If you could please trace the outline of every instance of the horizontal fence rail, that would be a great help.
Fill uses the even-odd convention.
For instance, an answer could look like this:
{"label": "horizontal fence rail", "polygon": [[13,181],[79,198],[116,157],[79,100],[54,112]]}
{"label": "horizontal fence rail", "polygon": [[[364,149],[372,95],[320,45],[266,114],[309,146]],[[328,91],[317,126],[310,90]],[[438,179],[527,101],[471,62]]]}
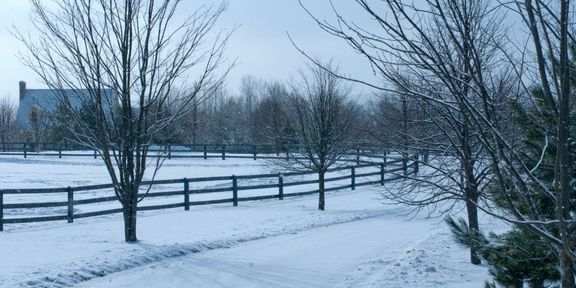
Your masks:
{"label": "horizontal fence rail", "polygon": [[[286,197],[304,196],[318,193],[317,185],[319,180],[311,177],[318,174],[313,171],[307,172],[294,172],[251,175],[240,175],[143,181],[141,186],[149,190],[141,192],[140,196],[155,200],[142,203],[137,209],[141,211],[180,208],[187,210],[192,206],[230,203],[234,206],[238,206],[239,202],[272,199],[282,200]],[[113,214],[122,212],[111,184],[37,189],[0,189],[0,231],[4,231],[4,224],[29,223],[51,221],[66,221],[71,224],[76,219]],[[326,192],[347,189],[355,190],[359,186],[381,184],[390,181],[394,181],[418,172],[418,159],[414,157],[406,157],[398,159],[386,159],[380,163],[371,162],[330,169],[326,173]],[[33,195],[34,201],[27,201],[24,196]],[[43,210],[40,212],[30,212],[30,210]],[[91,205],[91,209],[82,209]]]}

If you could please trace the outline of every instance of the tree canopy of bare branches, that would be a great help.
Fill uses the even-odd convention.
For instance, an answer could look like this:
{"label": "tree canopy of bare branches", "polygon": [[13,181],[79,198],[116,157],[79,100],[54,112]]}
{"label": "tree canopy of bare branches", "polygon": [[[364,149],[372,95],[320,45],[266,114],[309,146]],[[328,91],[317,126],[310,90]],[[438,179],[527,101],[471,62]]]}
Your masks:
{"label": "tree canopy of bare branches", "polygon": [[[412,146],[426,148],[434,147],[436,154],[443,155],[442,160],[432,161],[426,164],[430,172],[414,178],[420,190],[437,192],[425,193],[394,193],[390,198],[417,206],[432,205],[445,200],[456,200],[465,202],[471,231],[478,231],[477,204],[486,185],[486,177],[489,167],[481,162],[484,152],[480,137],[485,127],[468,114],[469,107],[482,107],[478,92],[487,88],[486,81],[498,81],[494,67],[499,51],[496,47],[503,37],[498,24],[502,16],[491,11],[490,1],[460,1],[438,0],[421,3],[409,3],[405,1],[387,1],[378,5],[370,1],[356,0],[357,4],[376,22],[377,31],[368,30],[354,24],[353,20],[346,19],[336,11],[338,23],[332,24],[316,19],[321,28],[331,34],[341,38],[369,61],[373,70],[379,74],[387,85],[378,85],[355,80],[381,90],[396,93],[415,100],[434,128],[435,135],[423,136]],[[471,251],[471,263],[481,263],[475,251]],[[478,72],[487,79],[472,78],[470,74]]]}
{"label": "tree canopy of bare branches", "polygon": [[[479,192],[478,168],[467,169],[477,163],[489,163],[490,183],[497,194],[508,203],[506,211],[486,211],[536,234],[547,243],[558,256],[562,287],[574,287],[575,266],[574,225],[573,182],[574,176],[572,151],[574,144],[570,132],[572,107],[571,68],[573,64],[571,47],[574,42],[572,21],[574,4],[568,0],[557,1],[533,0],[507,2],[434,0],[418,2],[392,0],[383,2],[356,0],[357,4],[376,24],[374,29],[357,26],[353,20],[344,16],[335,8],[336,24],[316,19],[321,28],[327,32],[346,41],[349,45],[368,60],[372,69],[392,85],[387,87],[357,79],[349,79],[382,90],[399,90],[433,107],[439,107],[444,123],[446,137],[451,140],[461,161],[465,187],[463,194],[469,203],[481,207],[470,192]],[[541,152],[543,158],[549,144],[555,147],[555,165],[552,183],[541,177],[541,165],[531,166],[526,162],[521,149],[509,135],[506,116],[506,102],[521,97],[530,97],[536,85],[555,122],[555,129],[546,129],[541,142],[546,143]],[[516,45],[522,49],[510,53],[511,43],[502,32],[504,22],[500,13],[505,6],[522,16],[532,47]],[[555,204],[555,217],[550,218],[538,205],[537,197],[549,199]],[[469,223],[472,233],[475,228]],[[415,76],[418,82],[411,81]]]}
{"label": "tree canopy of bare branches", "polygon": [[[324,177],[327,169],[341,160],[347,150],[351,148],[352,141],[354,137],[354,105],[347,100],[349,89],[342,80],[326,70],[319,67],[310,67],[309,73],[301,72],[301,81],[294,88],[292,94],[293,109],[295,114],[292,120],[292,127],[295,137],[291,142],[295,144],[294,148],[288,149],[292,160],[300,167],[318,172],[319,180],[319,200],[318,207],[321,211],[325,209]],[[332,70],[337,69],[331,64],[327,64]]]}
{"label": "tree canopy of bare branches", "polygon": [[[60,0],[48,1],[32,0],[33,12],[32,21],[40,38],[28,37],[20,32],[18,36],[27,47],[27,53],[23,54],[24,63],[35,71],[48,87],[61,94],[60,99],[78,130],[74,131],[75,140],[99,151],[114,185],[114,190],[123,208],[125,224],[125,241],[130,242],[137,241],[136,226],[137,205],[146,193],[139,193],[141,184],[150,166],[152,172],[148,177],[153,178],[163,159],[161,154],[154,161],[148,157],[151,140],[159,133],[191,111],[192,105],[203,97],[209,97],[220,85],[229,71],[224,54],[230,32],[217,30],[216,24],[226,7],[225,2],[204,6],[192,11],[182,8],[182,1],[157,0],[127,0],[119,1],[97,0]],[[86,121],[79,112],[78,105],[92,110],[95,121]],[[169,107],[176,108],[167,113]]]}

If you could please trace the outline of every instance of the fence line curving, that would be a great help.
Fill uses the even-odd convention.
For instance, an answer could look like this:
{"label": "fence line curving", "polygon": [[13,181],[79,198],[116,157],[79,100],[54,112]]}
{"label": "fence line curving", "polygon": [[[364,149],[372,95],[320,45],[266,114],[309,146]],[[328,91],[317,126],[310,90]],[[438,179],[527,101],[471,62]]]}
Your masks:
{"label": "fence line curving", "polygon": [[[152,204],[138,206],[138,210],[142,211],[181,208],[188,210],[193,206],[232,203],[233,206],[238,206],[239,202],[272,199],[282,200],[287,197],[303,196],[318,193],[318,189],[308,187],[318,183],[318,178],[301,180],[307,176],[318,175],[313,171],[308,172],[295,172],[249,175],[240,175],[205,177],[143,181],[142,186],[151,188],[149,192],[141,193],[148,199],[160,199]],[[4,230],[4,224],[29,223],[52,221],[66,221],[71,224],[77,219],[120,213],[123,209],[113,206],[118,203],[111,184],[35,189],[0,189],[0,231]],[[356,159],[352,159],[355,165],[330,169],[325,180],[327,184],[326,192],[347,189],[355,190],[359,186],[380,184],[401,179],[405,176],[419,172],[417,156],[389,160],[384,157],[382,162],[362,160],[359,155]],[[37,198],[45,198],[47,201],[31,202],[22,200],[10,201],[13,196],[19,197],[32,194]],[[34,209],[40,209],[41,213],[32,213],[34,216],[21,216]]]}

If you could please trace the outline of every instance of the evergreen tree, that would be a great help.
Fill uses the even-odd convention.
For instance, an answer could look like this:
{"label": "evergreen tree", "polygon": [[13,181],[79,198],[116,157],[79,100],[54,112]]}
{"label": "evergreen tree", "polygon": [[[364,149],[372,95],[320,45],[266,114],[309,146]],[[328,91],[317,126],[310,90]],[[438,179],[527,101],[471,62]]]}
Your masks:
{"label": "evergreen tree", "polygon": [[[457,243],[467,247],[475,247],[481,257],[489,266],[489,272],[497,284],[503,287],[522,288],[525,282],[530,288],[550,287],[546,285],[560,280],[560,275],[557,269],[559,259],[546,243],[535,234],[518,226],[514,227],[509,231],[501,234],[491,233],[487,236],[480,233],[471,234],[464,219],[454,220],[448,216],[447,221]],[[486,287],[499,287],[494,283],[487,283]]]}
{"label": "evergreen tree", "polygon": [[[472,234],[467,228],[465,221],[461,219],[457,221],[451,218],[447,218],[447,222],[457,242],[467,247],[475,247],[480,251],[480,255],[490,267],[490,271],[495,283],[486,283],[486,287],[499,287],[495,284],[505,287],[522,287],[526,283],[530,287],[552,287],[560,280],[559,263],[557,252],[537,235],[521,225],[514,225],[511,230],[501,234],[491,233],[486,237],[480,233]],[[517,117],[516,121],[522,132],[522,155],[527,165],[534,168],[539,180],[544,181],[553,191],[554,177],[554,168],[556,156],[556,146],[555,139],[548,136],[549,131],[554,131],[556,124],[552,113],[544,102],[542,92],[537,88],[533,92],[534,105],[528,108],[520,102],[511,103]],[[514,199],[514,207],[509,207],[508,202],[504,198],[514,194],[506,194],[496,189],[491,189],[491,198],[499,209],[507,210],[516,209],[521,213],[527,213],[529,209],[536,207],[538,213],[545,221],[555,219],[555,200],[552,196],[533,187],[530,197]],[[571,135],[575,135],[574,126],[576,114],[572,114],[571,119]],[[553,224],[546,228],[554,235],[558,235],[558,231]],[[526,203],[524,199],[531,199],[533,203]]]}

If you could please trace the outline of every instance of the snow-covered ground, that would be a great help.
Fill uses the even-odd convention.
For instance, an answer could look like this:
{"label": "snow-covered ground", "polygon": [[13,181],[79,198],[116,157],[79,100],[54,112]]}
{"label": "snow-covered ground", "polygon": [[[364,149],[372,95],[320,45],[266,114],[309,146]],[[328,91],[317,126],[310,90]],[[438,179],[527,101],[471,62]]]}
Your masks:
{"label": "snow-covered ground", "polygon": [[[121,214],[77,220],[73,224],[50,222],[37,225],[15,224],[0,234],[0,287],[294,287],[481,287],[484,280],[488,280],[487,269],[469,264],[467,251],[453,243],[448,230],[441,220],[420,216],[407,218],[409,208],[382,204],[380,192],[393,185],[361,187],[355,191],[345,190],[327,194],[327,211],[316,211],[317,197],[311,196],[240,203],[239,207],[220,205],[192,207],[190,212],[176,209],[140,213],[138,234],[141,241],[136,244],[124,244]],[[105,171],[96,159],[19,159],[0,156],[1,188],[21,188],[78,185],[107,183]],[[268,173],[279,169],[266,162],[247,159],[209,160],[174,159],[167,162],[158,179],[219,175]],[[500,225],[485,217],[483,227]]]}
{"label": "snow-covered ground", "polygon": [[[100,159],[94,159],[90,157],[65,157],[61,159],[51,156],[36,156],[25,159],[20,156],[0,156],[0,170],[2,174],[0,181],[1,188],[5,189],[12,188],[41,188],[75,186],[110,183],[109,177]],[[176,158],[165,161],[156,178],[161,179],[190,178],[194,177],[269,173],[279,169],[270,161],[255,161],[251,159],[236,159],[224,160],[213,158],[205,160],[196,158],[191,159]]]}

